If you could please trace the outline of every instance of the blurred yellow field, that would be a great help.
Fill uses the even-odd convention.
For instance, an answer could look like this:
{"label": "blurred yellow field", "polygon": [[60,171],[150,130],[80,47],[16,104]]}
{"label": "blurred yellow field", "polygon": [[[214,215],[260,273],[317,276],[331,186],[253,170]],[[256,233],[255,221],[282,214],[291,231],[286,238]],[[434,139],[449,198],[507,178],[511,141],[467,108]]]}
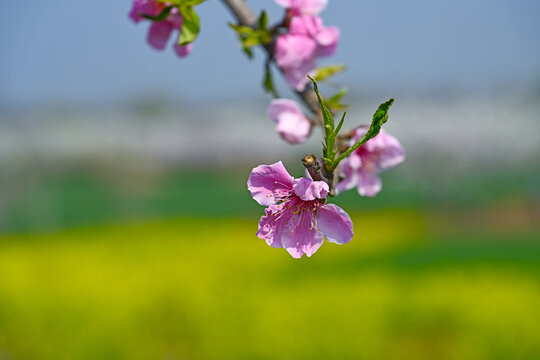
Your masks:
{"label": "blurred yellow field", "polygon": [[41,235],[13,235],[0,238],[0,359],[378,359],[540,359],[540,246],[535,232],[506,234],[483,241],[483,235],[448,237],[432,219],[418,213],[398,211],[353,215],[356,236],[350,244],[339,246],[327,243],[310,259],[293,260],[284,250],[274,249],[255,237],[256,219],[181,219],[129,225],[85,228]]}

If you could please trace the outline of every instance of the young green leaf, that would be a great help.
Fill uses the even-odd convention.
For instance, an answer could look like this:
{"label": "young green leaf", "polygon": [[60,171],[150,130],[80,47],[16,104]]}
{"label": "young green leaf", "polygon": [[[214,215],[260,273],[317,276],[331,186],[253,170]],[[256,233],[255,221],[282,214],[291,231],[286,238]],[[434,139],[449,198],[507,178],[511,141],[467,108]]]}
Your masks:
{"label": "young green leaf", "polygon": [[[334,156],[333,151],[335,143],[335,139],[334,128],[335,128],[333,116],[324,102],[318,90],[318,86],[316,80],[309,76],[307,77],[312,81],[315,93],[316,93],[323,117],[324,122],[325,138],[325,145],[323,148],[323,156],[325,159],[324,163],[327,170],[331,167]],[[332,159],[332,161],[327,161],[326,159]]]}
{"label": "young green leaf", "polygon": [[155,16],[148,15],[143,13],[139,13],[140,16],[149,20],[156,21],[161,21],[165,20],[168,16],[172,8],[172,6],[168,6],[164,8],[163,9],[160,14],[159,14]]}
{"label": "young green leaf", "polygon": [[329,109],[336,110],[343,110],[348,108],[348,105],[342,103],[341,101],[345,96],[348,92],[348,89],[344,88],[331,97],[327,99],[325,99],[325,103],[326,103]]}
{"label": "young green leaf", "polygon": [[324,66],[317,68],[316,73],[314,77],[315,80],[319,81],[323,81],[328,78],[336,74],[345,70],[346,69],[345,65],[341,64],[336,64],[334,65],[330,65]]}
{"label": "young green leaf", "polygon": [[335,136],[338,136],[343,124],[346,114],[346,112],[344,112],[340,121],[334,132]]}
{"label": "young green leaf", "polygon": [[258,19],[258,30],[261,31],[265,31],[267,30],[268,22],[268,17],[266,11],[263,10],[260,15]]}
{"label": "young green leaf", "polygon": [[267,28],[268,21],[268,17],[265,11],[262,11],[258,19],[257,29],[252,28],[252,27],[233,24],[230,23],[229,26],[237,33],[241,43],[244,51],[249,58],[253,57],[253,53],[250,48],[260,45],[269,43],[272,39],[270,31]]}
{"label": "young green leaf", "polygon": [[276,90],[274,85],[269,61],[267,61],[265,68],[265,75],[264,79],[263,84],[264,89],[268,92],[271,93],[274,98],[278,98],[279,96]]}
{"label": "young green leaf", "polygon": [[325,125],[327,124],[331,125],[332,130],[334,127],[334,120],[332,115],[328,108],[325,104],[318,90],[318,86],[316,80],[310,76],[308,74],[308,78],[312,81],[314,88],[314,90],[317,96],[319,104],[320,105],[323,116],[324,123]]}
{"label": "young green leaf", "polygon": [[337,167],[340,161],[344,159],[361,146],[374,137],[379,133],[383,124],[387,122],[389,116],[388,112],[390,108],[394,102],[393,98],[385,102],[380,105],[374,114],[370,127],[364,136],[337,158],[334,161],[334,167]]}
{"label": "young green leaf", "polygon": [[252,59],[254,55],[253,54],[253,50],[252,52],[251,48],[244,46],[242,46],[242,49],[243,51],[249,59]]}
{"label": "young green leaf", "polygon": [[199,22],[199,18],[197,14],[194,10],[192,6],[180,6],[179,9],[182,16],[182,26],[180,35],[178,43],[182,46],[186,45],[194,41],[197,37],[199,33],[200,29]]}
{"label": "young green leaf", "polygon": [[[180,5],[195,6],[200,4],[207,0],[180,0]],[[168,1],[170,0],[165,0]]]}

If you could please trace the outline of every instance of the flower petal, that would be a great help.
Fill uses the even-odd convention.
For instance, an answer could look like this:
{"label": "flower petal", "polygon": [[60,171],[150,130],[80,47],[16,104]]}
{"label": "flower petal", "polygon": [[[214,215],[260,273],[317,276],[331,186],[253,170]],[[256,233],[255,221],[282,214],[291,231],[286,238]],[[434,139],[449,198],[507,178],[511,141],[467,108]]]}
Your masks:
{"label": "flower petal", "polygon": [[298,91],[303,91],[310,80],[306,75],[314,76],[316,72],[316,64],[314,60],[307,62],[296,68],[289,69],[285,69],[285,79],[288,85]]}
{"label": "flower petal", "polygon": [[396,138],[386,133],[383,133],[381,129],[381,133],[377,137],[382,135],[381,140],[381,147],[379,150],[378,165],[381,170],[385,170],[393,167],[401,163],[405,160],[405,152],[403,148],[399,142]]}
{"label": "flower petal", "polygon": [[328,184],[322,181],[314,181],[310,179],[306,178],[301,178],[293,180],[293,188],[294,192],[301,200],[306,201],[311,201],[317,199],[322,199],[326,198],[329,191],[329,187]]}
{"label": "flower petal", "polygon": [[251,193],[253,198],[260,204],[264,206],[268,206],[274,204],[283,196],[292,191],[293,178],[287,171],[281,161],[278,162],[271,165],[261,165],[253,169],[250,175],[247,183],[248,189]]}
{"label": "flower petal", "polygon": [[297,116],[303,116],[302,111],[299,106],[295,101],[288,99],[282,98],[278,98],[280,99],[275,99],[271,101],[267,111],[267,113],[271,120],[277,123],[280,121],[279,117],[284,113],[289,113],[293,114]]}
{"label": "flower petal", "polygon": [[281,239],[283,246],[294,258],[301,258],[305,254],[309,257],[316,252],[323,242],[323,234],[311,226],[312,222],[312,217],[306,214],[300,221],[297,227],[290,229],[287,228],[283,231]]}
{"label": "flower petal", "polygon": [[276,41],[274,57],[278,66],[283,69],[290,70],[301,67],[304,63],[313,59],[317,44],[311,37],[302,35],[297,35],[283,34],[278,37]]}
{"label": "flower petal", "polygon": [[293,144],[304,142],[307,138],[311,130],[311,122],[305,117],[300,108],[295,101],[287,99],[277,99],[272,100],[268,108],[268,114],[271,119],[272,120],[277,123],[276,129],[278,132],[284,139]]}
{"label": "flower petal", "polygon": [[294,35],[301,35],[310,37],[317,41],[316,34],[321,31],[324,27],[322,18],[315,16],[296,16],[291,19],[289,29],[289,34]]}
{"label": "flower petal", "polygon": [[337,27],[333,27],[324,28],[317,34],[316,39],[319,45],[316,51],[316,55],[320,57],[333,55],[335,53],[340,35],[340,31]]}
{"label": "flower petal", "polygon": [[339,181],[335,188],[337,194],[351,189],[357,187],[359,179],[358,173],[356,168],[352,166],[351,162],[347,160],[358,157],[353,154],[352,153],[349,157],[342,161],[338,170],[340,175],[343,175],[343,180]]}
{"label": "flower petal", "polygon": [[316,35],[315,37],[319,45],[324,46],[332,45],[333,44],[338,42],[340,35],[340,31],[337,27],[333,26],[329,26],[331,27],[322,27]]}
{"label": "flower petal", "polygon": [[158,50],[164,49],[173,29],[173,25],[168,21],[156,21],[151,24],[149,30],[147,37],[147,42],[154,48]]}
{"label": "flower petal", "polygon": [[369,197],[373,197],[379,193],[382,188],[382,184],[381,180],[378,175],[376,167],[362,167],[359,171],[359,181],[357,189],[360,195]]}
{"label": "flower petal", "polygon": [[191,43],[184,46],[180,46],[177,42],[174,44],[174,50],[178,57],[184,57],[190,54],[192,50],[192,45]]}
{"label": "flower petal", "polygon": [[266,241],[267,244],[273,247],[278,248],[284,247],[282,245],[281,238],[287,218],[286,220],[284,217],[278,218],[281,209],[281,205],[272,205],[265,209],[265,214],[267,215],[261,217],[256,235],[260,238]]}
{"label": "flower petal", "polygon": [[317,218],[317,227],[324,235],[324,236],[328,241],[339,244],[344,244],[349,242],[353,236],[353,224],[348,214],[339,207],[333,204],[330,204],[319,207],[317,211],[316,220]]}
{"label": "flower petal", "polygon": [[323,11],[327,4],[327,0],[298,0],[300,1],[297,1],[301,3],[300,8],[300,12],[305,15],[312,15],[310,16],[316,15]]}

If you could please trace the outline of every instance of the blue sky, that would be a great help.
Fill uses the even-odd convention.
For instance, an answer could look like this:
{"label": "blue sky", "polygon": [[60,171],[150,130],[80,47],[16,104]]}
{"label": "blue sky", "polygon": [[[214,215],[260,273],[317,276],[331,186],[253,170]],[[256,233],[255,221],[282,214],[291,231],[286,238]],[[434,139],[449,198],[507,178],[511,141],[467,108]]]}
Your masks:
{"label": "blue sky", "polygon": [[[169,50],[159,53],[145,44],[147,24],[133,24],[126,16],[132,2],[103,0],[85,1],[34,1],[10,1],[3,5],[3,20],[0,24],[0,102],[10,104],[31,104],[52,101],[96,102],[120,100],[147,92],[155,92],[188,99],[217,99],[256,95],[263,96],[260,89],[262,53],[258,53],[255,61],[248,61],[240,51],[234,35],[226,25],[232,19],[219,0],[209,0],[198,8],[203,27],[190,58],[180,60]],[[427,0],[347,1],[330,0],[328,8],[322,14],[326,25],[337,25],[343,30],[338,52],[325,62],[342,62],[348,64],[348,72],[339,79],[346,86],[364,91],[421,90],[443,87],[483,90],[508,84],[520,86],[540,82],[540,2],[533,0],[457,0],[449,2]],[[249,4],[256,9],[267,8],[273,20],[281,16],[282,9],[269,0],[250,0]]]}

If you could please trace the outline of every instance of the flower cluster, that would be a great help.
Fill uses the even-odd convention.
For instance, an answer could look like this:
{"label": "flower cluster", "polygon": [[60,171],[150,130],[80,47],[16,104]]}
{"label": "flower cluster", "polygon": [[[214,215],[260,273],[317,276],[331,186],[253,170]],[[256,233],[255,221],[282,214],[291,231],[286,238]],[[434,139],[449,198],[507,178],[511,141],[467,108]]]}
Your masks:
{"label": "flower cluster", "polygon": [[352,222],[348,214],[339,207],[332,204],[325,204],[329,189],[328,184],[322,181],[316,181],[306,178],[294,179],[287,171],[281,161],[271,165],[261,165],[253,169],[248,180],[248,188],[255,200],[261,205],[266,206],[265,215],[261,217],[257,234],[258,237],[266,241],[268,245],[278,248],[284,248],[295,258],[300,258],[305,254],[309,257],[316,252],[323,242],[323,238],[338,244],[344,244],[350,241],[353,236]]}
{"label": "flower cluster", "polygon": [[288,84],[297,91],[303,91],[309,81],[306,75],[313,75],[317,67],[316,58],[331,55],[335,52],[340,34],[338,27],[324,27],[322,19],[317,15],[326,5],[326,1],[320,0],[274,0],[279,4],[286,7],[290,17],[290,21],[287,33],[278,35],[274,50],[274,57],[277,64],[283,71]]}
{"label": "flower cluster", "polygon": [[[163,50],[167,44],[172,33],[176,30],[180,31],[182,27],[182,17],[177,7],[174,7],[169,4],[155,0],[134,0],[131,11],[129,13],[129,17],[136,23],[148,17],[159,17],[164,11],[168,11],[163,20],[152,20],[147,37],[147,41],[149,45],[158,50]],[[192,51],[192,45],[188,44],[184,46],[179,45],[176,36],[173,48],[175,52],[179,57],[185,57]]]}
{"label": "flower cluster", "polygon": [[[251,58],[253,54],[252,47],[261,46],[267,52],[266,71],[263,83],[265,90],[273,94],[275,99],[271,101],[267,111],[268,116],[276,125],[276,130],[284,140],[292,144],[303,143],[312,132],[313,125],[321,125],[324,133],[322,156],[318,159],[313,155],[305,156],[302,160],[307,176],[300,178],[292,177],[281,162],[255,167],[248,178],[247,186],[253,198],[261,205],[266,206],[265,213],[260,219],[256,235],[272,247],[284,248],[295,258],[313,255],[325,240],[339,244],[349,243],[353,236],[353,224],[348,214],[336,205],[327,203],[328,197],[355,188],[361,196],[373,197],[381,191],[382,183],[378,174],[403,162],[405,158],[404,150],[397,139],[383,131],[382,127],[388,120],[388,112],[395,99],[390,99],[380,105],[374,114],[370,126],[361,126],[343,135],[341,132],[345,117],[344,113],[339,122],[334,120],[334,112],[345,109],[340,99],[346,94],[346,88],[324,100],[319,92],[316,79],[321,81],[344,69],[344,65],[333,65],[317,68],[317,59],[335,53],[340,34],[338,27],[325,27],[319,13],[327,6],[327,0],[274,0],[286,9],[284,20],[270,27],[267,13],[263,10],[255,23],[251,24],[244,17],[236,4],[225,2],[239,20],[239,24],[230,24],[231,28],[237,33],[244,52]],[[175,32],[174,51],[182,58],[191,52],[191,44],[199,35],[199,17],[193,8],[205,0],[134,0],[129,16],[136,24],[144,19],[151,21],[147,41],[154,49],[163,50]],[[321,118],[315,120],[305,116],[300,106],[295,101],[278,97],[272,78],[271,64],[277,65],[292,89],[298,91],[313,114]],[[310,79],[320,107],[320,111],[309,98],[310,94],[303,92]]]}

